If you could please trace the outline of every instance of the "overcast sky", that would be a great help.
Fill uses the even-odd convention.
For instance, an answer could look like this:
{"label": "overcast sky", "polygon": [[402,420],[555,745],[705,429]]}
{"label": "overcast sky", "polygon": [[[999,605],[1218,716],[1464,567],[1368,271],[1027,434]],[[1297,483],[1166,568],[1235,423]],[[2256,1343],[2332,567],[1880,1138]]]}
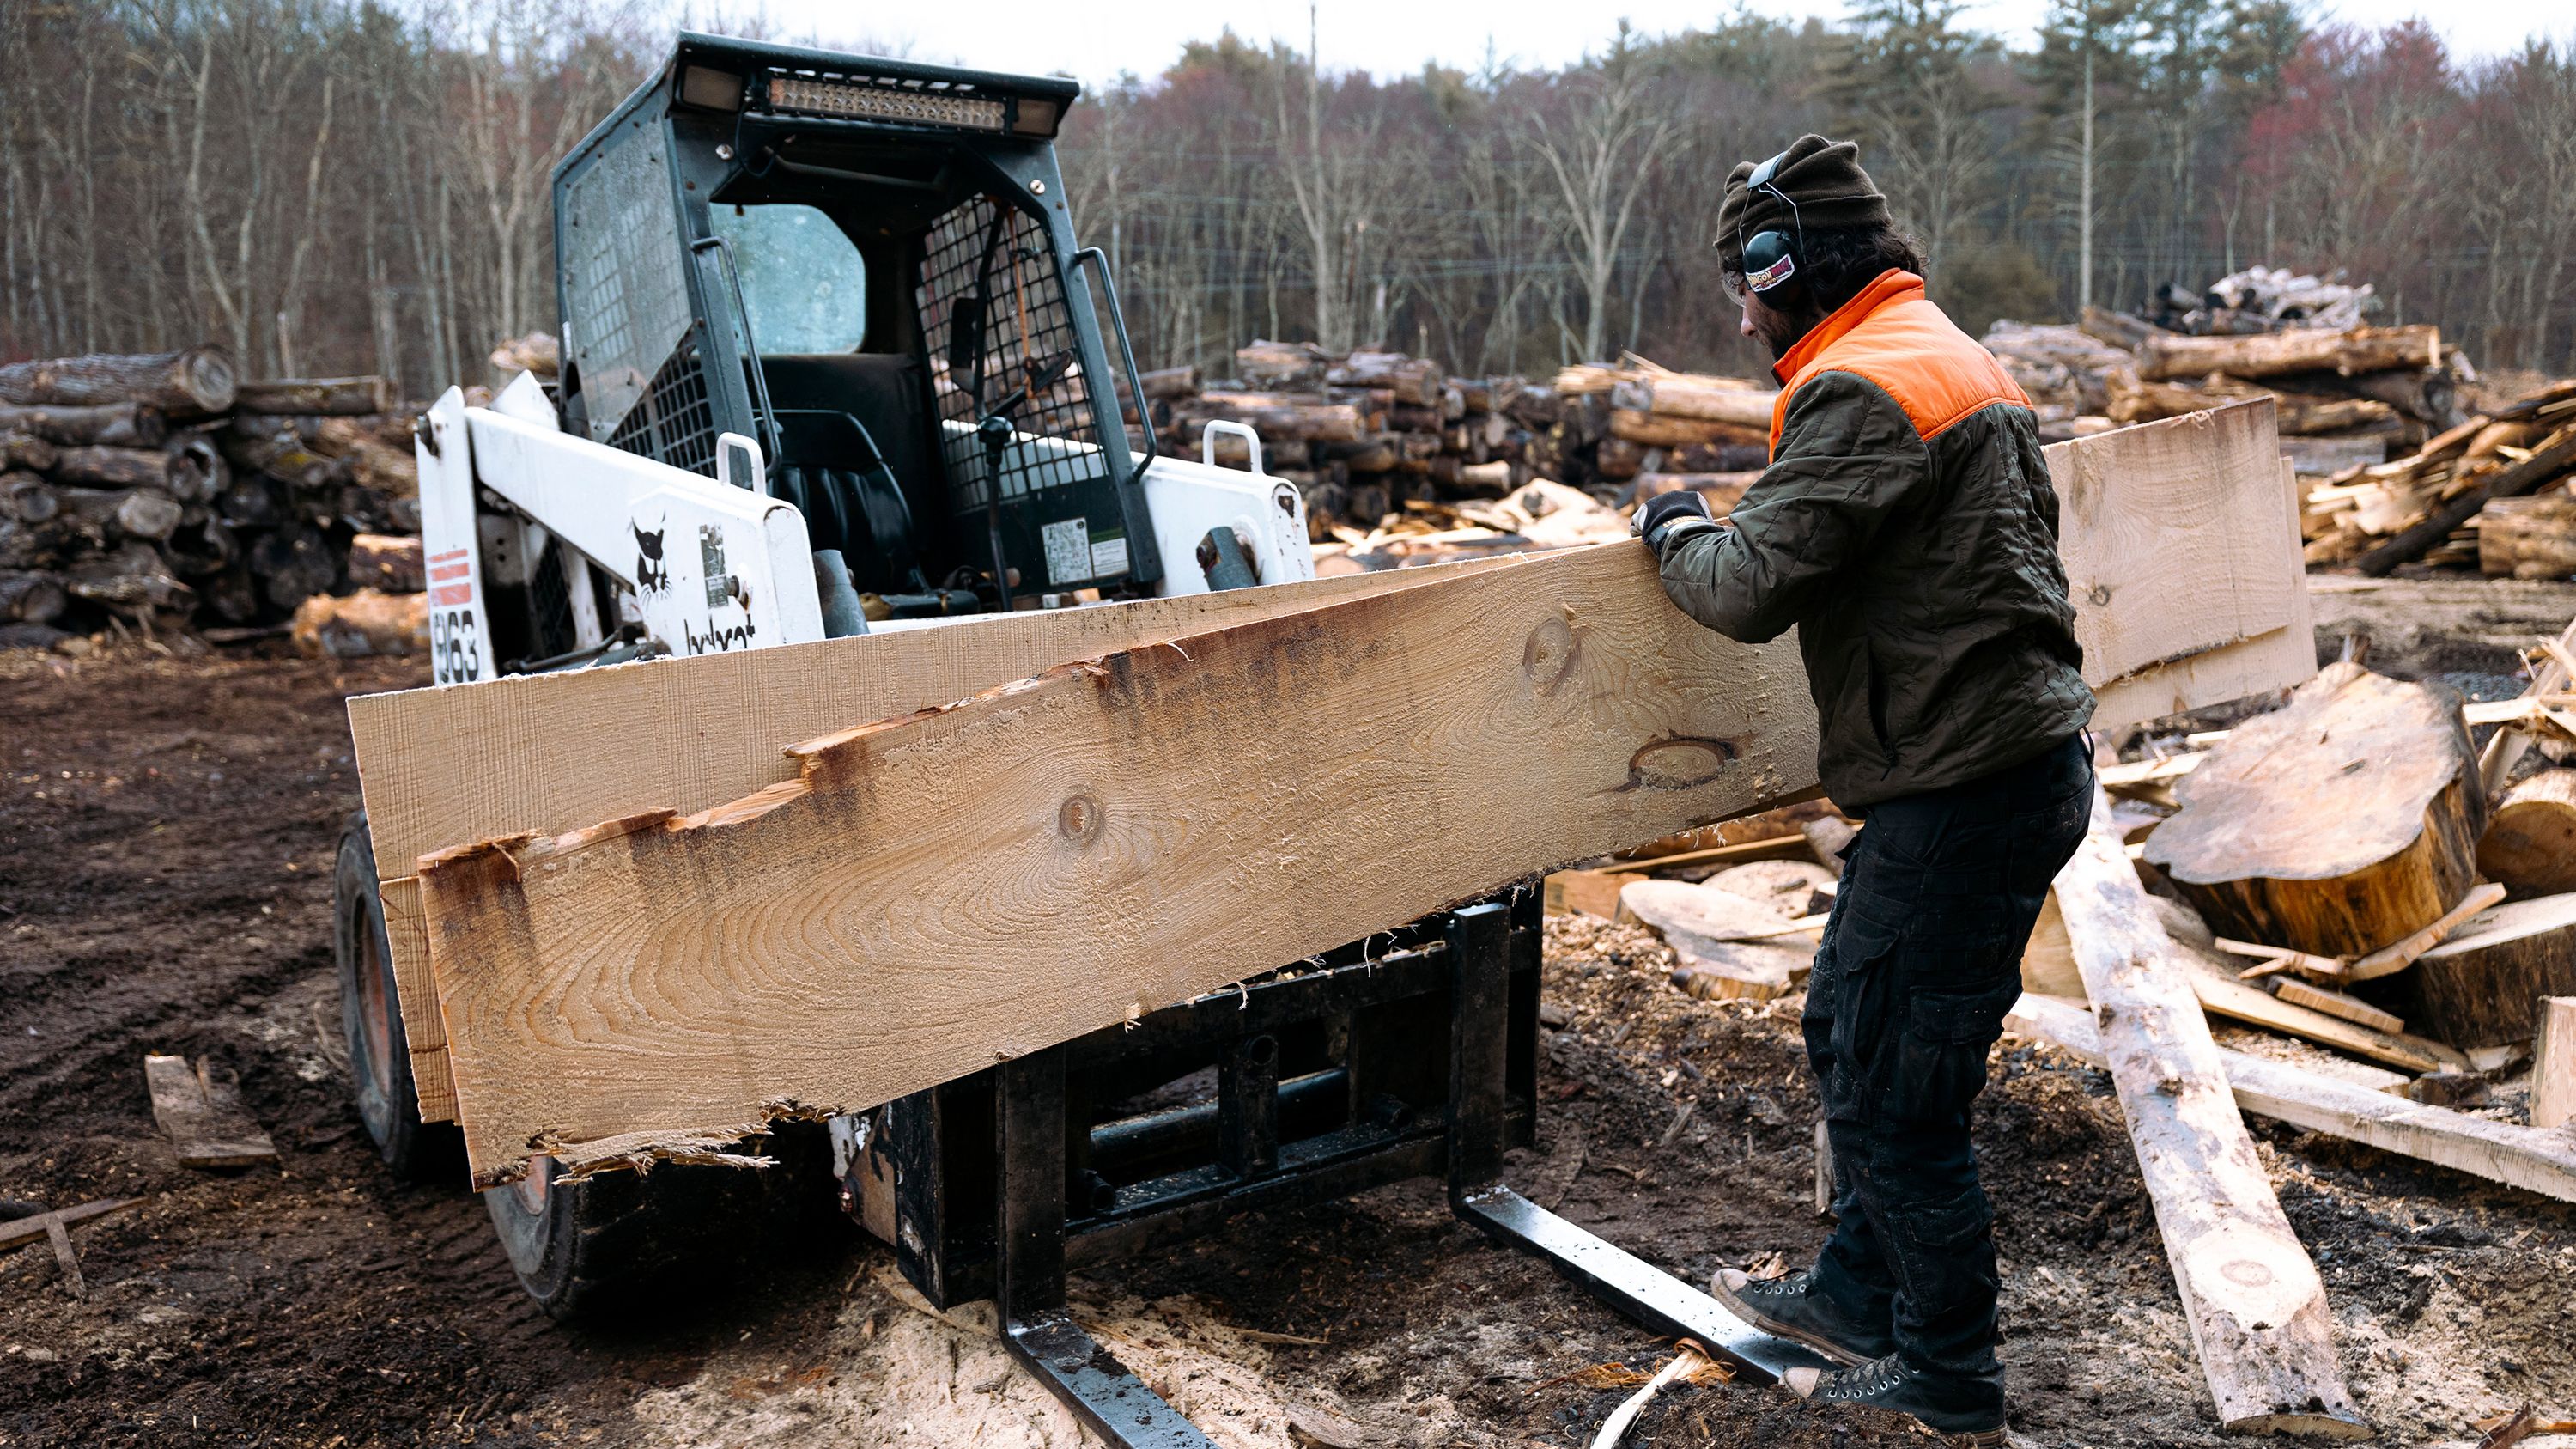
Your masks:
{"label": "overcast sky", "polygon": [[[1246,37],[1305,46],[1308,12],[1303,0],[980,0],[922,5],[851,4],[849,0],[760,0],[724,7],[732,14],[765,13],[772,37],[791,42],[815,38],[829,44],[872,38],[904,45],[915,58],[1003,70],[1069,72],[1096,83],[1126,70],[1150,77],[1168,65],[1186,40],[1213,37],[1228,26]],[[1556,68],[1603,44],[1622,14],[1640,31],[1660,33],[1707,25],[1727,9],[1708,0],[1616,0],[1606,5],[1568,4],[1558,0],[1369,0],[1321,0],[1320,51],[1327,70],[1364,69],[1380,75],[1411,73],[1429,59],[1472,71],[1488,52],[1520,68]],[[2576,37],[2576,16],[2562,0],[2442,0],[2332,0],[2320,9],[2326,18],[2374,27],[2425,14],[2459,57],[2486,57],[2516,49],[2537,30],[2563,41]],[[1963,19],[2025,45],[2046,8],[2046,0],[1983,0],[1969,5]],[[1746,0],[1752,10],[1774,17],[1840,19],[1842,0]]]}

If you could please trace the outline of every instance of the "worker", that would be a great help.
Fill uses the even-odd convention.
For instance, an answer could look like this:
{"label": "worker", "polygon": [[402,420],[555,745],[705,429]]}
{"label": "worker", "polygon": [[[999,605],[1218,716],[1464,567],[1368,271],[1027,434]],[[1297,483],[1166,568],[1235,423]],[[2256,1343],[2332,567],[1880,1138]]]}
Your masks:
{"label": "worker", "polygon": [[1789,1384],[1812,1399],[1879,1405],[1976,1444],[2003,1443],[2005,1393],[1995,1348],[1999,1283],[1989,1200],[1979,1185],[1968,1114],[2019,983],[2019,960],[2050,883],[2086,833],[2095,784],[2085,727],[2093,710],[2058,548],[2058,510],[2029,401],[1995,359],[1926,299],[1922,251],[1895,227],[1853,144],[1807,135],[1769,161],[1735,167],[1721,203],[1716,249],[1745,334],[1768,346],[1778,381],[1770,464],[1721,524],[1688,489],[1647,500],[1634,516],[1672,601],[1700,624],[1750,644],[1796,629],[1819,721],[1819,778],[1834,804],[1861,820],[1814,963],[1801,1025],[1828,1127],[1839,1221],[1810,1269],[1767,1281],[1724,1270],[1711,1291],[1748,1323],[1819,1350],[1845,1368],[1793,1371]]}

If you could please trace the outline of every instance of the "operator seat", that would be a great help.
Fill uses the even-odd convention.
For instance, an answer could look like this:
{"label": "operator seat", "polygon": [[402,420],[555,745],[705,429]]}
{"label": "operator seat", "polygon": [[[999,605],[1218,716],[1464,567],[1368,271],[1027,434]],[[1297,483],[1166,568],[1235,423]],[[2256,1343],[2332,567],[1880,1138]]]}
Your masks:
{"label": "operator seat", "polygon": [[913,522],[924,506],[934,506],[940,490],[924,410],[927,391],[920,362],[903,354],[764,354],[761,365],[781,431],[780,454],[769,474],[773,494],[797,506],[807,522],[812,549],[839,549],[860,592],[921,593],[929,588],[919,563]]}

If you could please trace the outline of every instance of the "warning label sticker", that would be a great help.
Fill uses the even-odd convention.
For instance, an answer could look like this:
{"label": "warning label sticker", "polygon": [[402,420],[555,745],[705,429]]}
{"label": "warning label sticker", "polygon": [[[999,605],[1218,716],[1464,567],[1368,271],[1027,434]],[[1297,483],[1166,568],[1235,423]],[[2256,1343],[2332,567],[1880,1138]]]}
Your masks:
{"label": "warning label sticker", "polygon": [[1099,577],[1123,573],[1129,569],[1129,556],[1127,542],[1122,533],[1094,537],[1089,544],[1091,577]]}
{"label": "warning label sticker", "polygon": [[1041,530],[1049,584],[1059,586],[1076,584],[1093,576],[1093,551],[1088,536],[1088,525],[1085,519],[1078,517],[1044,525]]}

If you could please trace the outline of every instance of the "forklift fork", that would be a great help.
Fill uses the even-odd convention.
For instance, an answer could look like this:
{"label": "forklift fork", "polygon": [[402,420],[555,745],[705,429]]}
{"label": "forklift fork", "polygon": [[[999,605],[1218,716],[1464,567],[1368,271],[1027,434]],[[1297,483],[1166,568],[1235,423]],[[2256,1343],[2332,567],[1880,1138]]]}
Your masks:
{"label": "forklift fork", "polygon": [[[1444,1146],[1448,1196],[1453,1212],[1497,1240],[1538,1253],[1599,1300],[1661,1336],[1692,1338],[1746,1382],[1771,1383],[1792,1366],[1830,1367],[1821,1357],[1752,1329],[1707,1295],[1521,1196],[1502,1181],[1507,1134],[1507,1046],[1511,1024],[1509,912],[1489,901],[1447,913],[1442,938],[1451,973],[1449,1114]],[[1214,1449],[1211,1441],[1073,1321],[1066,1303],[1068,1115],[1065,1049],[1053,1046],[1000,1065],[996,1072],[996,1298],[1005,1341],[1013,1355],[1107,1443],[1139,1449]],[[1277,1056],[1268,1036],[1256,1036],[1231,1046],[1220,1064],[1219,1155],[1228,1172],[1247,1180],[1279,1169]]]}

